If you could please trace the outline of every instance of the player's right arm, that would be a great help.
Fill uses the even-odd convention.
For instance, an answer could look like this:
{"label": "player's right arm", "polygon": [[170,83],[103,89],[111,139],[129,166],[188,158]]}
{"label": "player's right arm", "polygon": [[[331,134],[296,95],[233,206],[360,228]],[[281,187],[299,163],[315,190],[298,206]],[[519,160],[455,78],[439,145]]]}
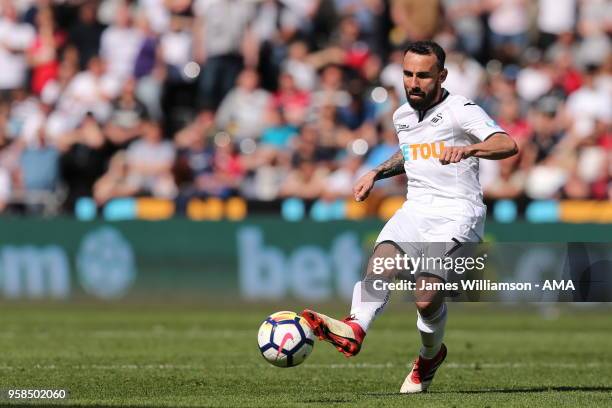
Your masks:
{"label": "player's right arm", "polygon": [[401,150],[399,150],[387,160],[372,170],[362,176],[355,184],[353,188],[354,197],[356,201],[362,201],[366,199],[374,185],[375,181],[396,176],[404,173],[404,159]]}

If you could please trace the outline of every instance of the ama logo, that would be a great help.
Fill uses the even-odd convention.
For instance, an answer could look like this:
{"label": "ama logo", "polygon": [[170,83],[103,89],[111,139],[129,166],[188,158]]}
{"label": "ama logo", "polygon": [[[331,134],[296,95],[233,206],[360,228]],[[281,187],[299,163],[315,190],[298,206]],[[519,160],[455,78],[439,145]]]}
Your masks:
{"label": "ama logo", "polygon": [[441,154],[444,149],[444,142],[440,141],[440,142],[423,143],[413,144],[401,144],[400,147],[402,153],[405,161],[411,161],[421,159],[440,158]]}

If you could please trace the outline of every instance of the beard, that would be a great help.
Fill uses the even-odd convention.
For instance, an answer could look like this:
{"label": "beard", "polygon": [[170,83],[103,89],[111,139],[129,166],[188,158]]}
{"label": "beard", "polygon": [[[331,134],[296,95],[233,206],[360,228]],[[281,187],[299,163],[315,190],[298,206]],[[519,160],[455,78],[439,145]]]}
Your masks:
{"label": "beard", "polygon": [[[433,103],[436,96],[436,90],[435,88],[428,93],[421,90],[413,91],[411,92],[407,89],[405,89],[407,100],[412,108],[419,111],[423,111],[429,108]],[[420,96],[421,97],[414,98],[413,94]]]}

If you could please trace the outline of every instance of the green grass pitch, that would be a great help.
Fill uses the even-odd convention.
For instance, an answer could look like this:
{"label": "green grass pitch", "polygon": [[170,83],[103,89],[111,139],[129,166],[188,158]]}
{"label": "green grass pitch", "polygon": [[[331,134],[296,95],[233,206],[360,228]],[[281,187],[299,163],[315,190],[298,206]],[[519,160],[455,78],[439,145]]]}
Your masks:
{"label": "green grass pitch", "polygon": [[[53,403],[73,406],[224,407],[334,406],[395,407],[581,407],[612,406],[612,322],[610,307],[562,308],[556,318],[546,317],[536,308],[518,310],[487,305],[451,305],[446,340],[449,350],[448,358],[439,371],[429,392],[421,395],[399,395],[398,391],[418,348],[414,308],[407,304],[395,303],[373,324],[361,354],[349,360],[326,344],[317,342],[312,354],[302,366],[288,369],[276,368],[266,363],[260,355],[256,343],[257,328],[268,313],[283,309],[278,306],[245,305],[219,310],[209,306],[97,306],[25,305],[3,304],[0,313],[0,389],[69,389],[70,399]],[[342,309],[323,307],[321,311],[337,312]],[[1,406],[17,403],[3,398]],[[51,401],[37,401],[30,404],[49,405]]]}

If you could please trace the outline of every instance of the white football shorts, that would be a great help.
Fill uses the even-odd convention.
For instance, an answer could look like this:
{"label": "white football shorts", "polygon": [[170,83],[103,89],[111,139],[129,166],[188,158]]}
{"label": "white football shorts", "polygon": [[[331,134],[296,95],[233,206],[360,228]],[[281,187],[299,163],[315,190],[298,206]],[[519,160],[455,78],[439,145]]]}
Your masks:
{"label": "white football shorts", "polygon": [[[411,257],[427,256],[434,257],[442,257],[454,251],[454,247],[464,243],[477,243],[482,241],[486,216],[486,206],[473,203],[463,200],[452,200],[431,196],[408,199],[383,227],[376,241],[377,245],[386,241],[391,241],[406,254]],[[426,273],[448,280],[448,271],[434,269],[428,270],[418,270],[415,274]]]}

